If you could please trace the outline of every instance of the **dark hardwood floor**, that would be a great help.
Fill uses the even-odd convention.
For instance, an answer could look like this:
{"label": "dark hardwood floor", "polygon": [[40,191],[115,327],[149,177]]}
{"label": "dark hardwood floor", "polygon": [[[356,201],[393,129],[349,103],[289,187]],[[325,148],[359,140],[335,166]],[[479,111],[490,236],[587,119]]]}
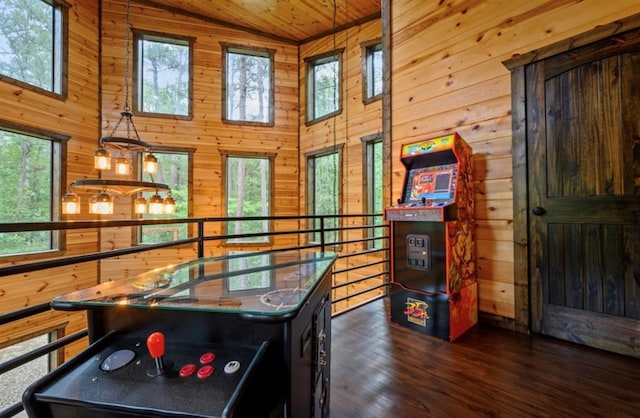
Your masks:
{"label": "dark hardwood floor", "polygon": [[610,353],[538,335],[527,335],[486,326],[476,326],[451,344],[409,329],[389,321],[386,300],[379,300],[334,318],[332,322],[331,395],[330,406],[331,418],[506,417],[640,417],[640,360]]}

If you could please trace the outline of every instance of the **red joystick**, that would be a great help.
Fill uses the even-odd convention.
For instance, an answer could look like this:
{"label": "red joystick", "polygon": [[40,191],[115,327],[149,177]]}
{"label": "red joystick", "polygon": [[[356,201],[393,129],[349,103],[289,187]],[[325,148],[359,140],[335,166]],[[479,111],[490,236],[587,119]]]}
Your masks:
{"label": "red joystick", "polygon": [[165,347],[165,342],[164,335],[160,332],[151,333],[147,339],[147,346],[151,357],[155,359],[160,358],[164,355]]}
{"label": "red joystick", "polygon": [[[164,335],[160,332],[153,332],[147,339],[147,347],[151,356],[155,361],[156,368],[148,370],[147,373],[148,375],[153,377],[165,374],[165,363],[163,359],[165,351],[165,340]],[[168,369],[170,369],[173,364],[168,364]]]}

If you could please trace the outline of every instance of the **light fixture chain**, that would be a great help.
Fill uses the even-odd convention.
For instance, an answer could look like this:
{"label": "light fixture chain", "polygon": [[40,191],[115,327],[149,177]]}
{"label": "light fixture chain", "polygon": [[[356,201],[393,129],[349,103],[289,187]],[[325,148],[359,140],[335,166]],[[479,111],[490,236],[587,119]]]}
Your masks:
{"label": "light fixture chain", "polygon": [[[127,0],[126,21],[126,46],[125,69],[125,100],[124,111],[130,111],[129,102],[129,74],[130,56],[130,32],[131,28],[130,21],[130,0]],[[130,121],[130,118],[128,118],[128,126]]]}

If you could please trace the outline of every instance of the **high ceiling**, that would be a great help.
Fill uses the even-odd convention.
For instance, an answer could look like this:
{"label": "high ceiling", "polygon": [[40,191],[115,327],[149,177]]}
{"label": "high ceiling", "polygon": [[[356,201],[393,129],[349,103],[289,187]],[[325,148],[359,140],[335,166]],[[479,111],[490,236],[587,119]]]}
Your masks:
{"label": "high ceiling", "polygon": [[336,28],[340,28],[367,20],[380,14],[381,0],[133,0],[139,3],[198,17],[217,23],[223,23],[270,36],[274,38],[294,43],[300,43],[330,33]]}

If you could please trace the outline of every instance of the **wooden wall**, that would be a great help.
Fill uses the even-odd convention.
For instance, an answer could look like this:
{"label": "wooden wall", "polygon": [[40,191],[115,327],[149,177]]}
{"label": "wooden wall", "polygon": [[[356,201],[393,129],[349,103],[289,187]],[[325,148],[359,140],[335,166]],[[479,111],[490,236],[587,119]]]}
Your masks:
{"label": "wooden wall", "polygon": [[[69,136],[67,152],[67,178],[78,178],[85,175],[93,165],[92,154],[99,131],[99,31],[98,26],[99,0],[68,0],[69,29],[68,34],[68,93],[66,99],[59,98],[33,91],[5,80],[0,80],[0,106],[3,110],[0,121],[28,129],[43,130]],[[94,285],[97,281],[97,263],[87,263],[80,265],[0,278],[0,314],[42,303],[47,303],[55,296],[79,288]],[[51,312],[0,328],[0,347],[41,334],[56,330],[69,334],[86,326],[85,316],[59,312]],[[63,255],[72,255],[96,250],[98,233],[94,230],[80,230],[66,232],[66,250]],[[13,257],[0,259],[0,266],[22,262],[26,258]]]}
{"label": "wooden wall", "polygon": [[[342,214],[360,214],[366,212],[363,190],[363,147],[361,138],[380,133],[382,129],[382,100],[378,100],[365,105],[362,99],[362,44],[381,38],[381,20],[377,19],[339,32],[335,36],[328,36],[300,45],[300,113],[299,117],[300,131],[300,183],[299,188],[301,211],[306,210],[306,155],[315,151],[342,146]],[[344,49],[342,56],[342,111],[339,115],[311,124],[305,124],[306,104],[306,74],[305,59],[334,50]],[[343,287],[333,293],[334,299],[356,293],[367,287],[371,287],[383,283],[384,277],[377,277],[360,283]],[[336,277],[335,284],[350,282],[380,271],[384,267],[380,265],[370,269],[361,269]],[[383,253],[373,255],[354,257],[347,260],[339,260],[336,268],[341,269],[354,264],[362,264],[376,261],[383,257]],[[334,310],[342,310],[358,304],[367,299],[380,295],[384,289],[378,289],[334,306]],[[363,243],[343,245],[339,252],[345,254],[363,251]],[[352,240],[363,238],[363,230],[357,230],[344,235],[343,240]],[[363,225],[366,221],[359,218],[350,218],[343,226]]]}
{"label": "wooden wall", "polygon": [[512,320],[515,314],[514,289],[514,249],[513,234],[512,165],[511,150],[511,104],[510,73],[501,63],[510,58],[581,33],[600,25],[640,12],[640,4],[635,0],[615,0],[604,3],[598,0],[572,1],[568,0],[494,1],[479,0],[443,2],[431,1],[393,0],[391,4],[392,138],[392,198],[398,197],[402,189],[403,167],[399,162],[400,144],[458,131],[473,148],[477,230],[476,238],[480,312]]}
{"label": "wooden wall", "polygon": [[[381,131],[381,101],[364,106],[361,99],[360,43],[380,37],[380,21],[372,21],[298,47],[132,2],[133,28],[195,37],[194,117],[190,120],[136,116],[135,121],[143,139],[158,145],[196,148],[193,173],[193,216],[219,216],[223,213],[221,197],[221,150],[276,151],[275,216],[304,213],[305,191],[305,153],[338,143],[344,143],[344,213],[362,213],[362,152],[360,138]],[[604,5],[598,0],[533,0],[526,2],[473,0],[449,2],[394,0],[390,3],[392,32],[391,201],[399,196],[404,174],[399,158],[400,144],[457,130],[473,146],[475,168],[478,270],[481,312],[509,319],[514,317],[513,253],[510,76],[502,61],[586,31],[593,27],[640,12],[638,0],[611,0]],[[67,180],[93,176],[91,157],[100,134],[109,133],[123,105],[124,43],[124,2],[119,0],[69,0],[69,94],[65,101],[40,94],[0,79],[0,104],[4,110],[0,121],[32,128],[42,128],[69,136]],[[256,128],[221,123],[220,41],[276,49],[276,127]],[[125,272],[121,263],[85,264],[41,273],[2,278],[0,289],[0,313],[49,301],[53,296],[97,283],[99,269],[104,280],[119,278],[173,259],[193,257],[192,247],[169,254],[158,251],[129,261],[142,261]],[[304,125],[304,58],[332,49],[345,47],[344,111],[338,117],[308,126]],[[67,255],[129,245],[132,237],[129,230],[107,231],[84,230],[67,233]],[[0,344],[67,325],[67,334],[79,328],[84,319],[54,312],[0,331]],[[16,258],[0,261],[0,265],[26,261]],[[225,248],[211,247],[209,253],[218,253]],[[345,246],[344,251],[354,251],[355,247]]]}
{"label": "wooden wall", "polygon": [[[134,0],[131,4],[131,25],[134,30],[195,38],[193,56],[193,117],[189,120],[182,118],[134,115],[134,122],[142,139],[154,146],[185,147],[195,148],[192,174],[193,184],[192,192],[193,202],[190,215],[194,217],[224,217],[222,162],[221,151],[233,152],[260,153],[275,153],[274,186],[273,215],[297,215],[299,210],[297,191],[298,167],[298,74],[298,47],[293,45],[203,21],[177,13],[137,4]],[[250,47],[275,49],[275,123],[273,127],[226,124],[221,121],[222,106],[222,49],[221,42]],[[126,5],[123,0],[103,0],[102,53],[102,122],[103,134],[108,135],[119,118],[124,102],[125,37]],[[102,262],[102,281],[120,278],[171,262],[176,262],[196,257],[195,248],[161,250],[126,257],[126,270],[122,269],[122,259]],[[102,248],[119,248],[132,245],[132,233],[128,227],[102,231]],[[207,246],[207,255],[218,255],[228,250],[256,249],[256,247],[222,247],[218,241]],[[277,245],[298,245],[298,236],[284,236],[276,238]],[[114,217],[130,218],[130,206],[126,203]],[[221,224],[211,224],[205,232],[210,235],[222,233]],[[295,230],[298,224],[291,221],[280,221],[276,227]]]}

